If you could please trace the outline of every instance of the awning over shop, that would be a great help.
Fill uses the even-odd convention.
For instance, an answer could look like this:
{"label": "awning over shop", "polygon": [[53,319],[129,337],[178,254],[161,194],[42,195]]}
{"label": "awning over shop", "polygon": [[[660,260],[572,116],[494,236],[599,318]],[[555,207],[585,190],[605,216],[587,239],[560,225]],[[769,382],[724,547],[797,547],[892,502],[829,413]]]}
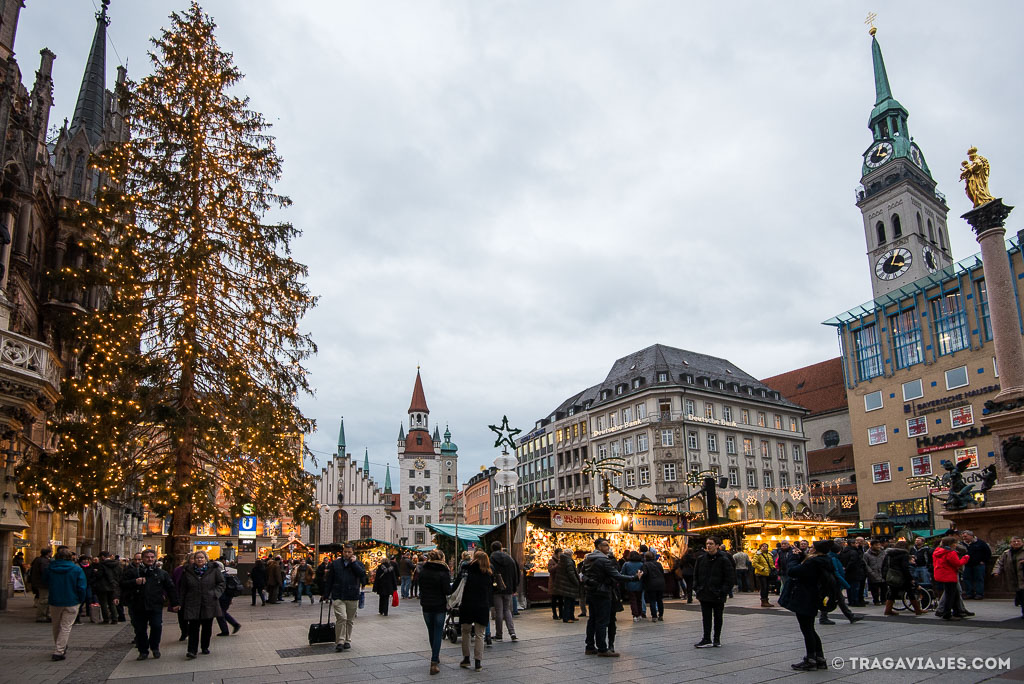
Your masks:
{"label": "awning over shop", "polygon": [[497,527],[488,525],[465,525],[443,524],[427,524],[426,527],[436,534],[446,537],[454,538],[458,535],[460,542],[471,541],[482,545],[482,537],[489,532]]}

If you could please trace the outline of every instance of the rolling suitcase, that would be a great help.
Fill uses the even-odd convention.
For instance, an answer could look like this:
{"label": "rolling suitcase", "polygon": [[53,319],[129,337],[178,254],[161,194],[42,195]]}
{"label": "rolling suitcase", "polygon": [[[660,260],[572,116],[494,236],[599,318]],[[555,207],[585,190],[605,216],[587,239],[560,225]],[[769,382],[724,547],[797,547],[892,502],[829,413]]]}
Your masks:
{"label": "rolling suitcase", "polygon": [[[335,643],[335,625],[333,622],[323,623],[323,608],[325,604],[321,602],[319,623],[310,624],[308,636],[308,641],[310,645],[325,643]],[[328,601],[330,608],[329,618],[333,615],[332,601]]]}

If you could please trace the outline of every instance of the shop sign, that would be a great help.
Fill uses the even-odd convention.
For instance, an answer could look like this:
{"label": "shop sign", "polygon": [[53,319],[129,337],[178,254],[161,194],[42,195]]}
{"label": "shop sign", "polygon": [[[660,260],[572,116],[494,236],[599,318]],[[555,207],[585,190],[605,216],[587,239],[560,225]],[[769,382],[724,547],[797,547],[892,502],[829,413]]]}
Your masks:
{"label": "shop sign", "polygon": [[582,512],[551,510],[550,515],[550,526],[553,531],[568,530],[579,531],[612,532],[621,531],[623,517],[621,513],[603,512]]}
{"label": "shop sign", "polygon": [[637,533],[666,534],[685,531],[686,527],[679,516],[635,514],[632,517],[632,532]]}
{"label": "shop sign", "polygon": [[646,418],[638,419],[592,432],[591,438],[596,438],[623,430],[640,426],[648,422]]}
{"label": "shop sign", "polygon": [[198,540],[193,542],[193,546],[197,548],[199,547],[212,546],[220,546],[221,542],[217,540]]}
{"label": "shop sign", "polygon": [[1001,385],[990,385],[978,389],[966,391],[938,399],[930,401],[918,403],[906,403],[904,406],[904,412],[916,415],[921,415],[952,408],[955,406],[961,406],[966,404],[970,398],[981,395],[999,391]]}
{"label": "shop sign", "polygon": [[258,516],[244,516],[239,519],[239,524],[238,528],[239,532],[239,538],[248,538],[252,539],[256,537],[257,525]]}
{"label": "shop sign", "polygon": [[917,453],[921,454],[953,448],[965,446],[965,440],[990,435],[990,429],[986,426],[979,427],[975,426],[967,429],[941,435],[921,437],[917,438]]}
{"label": "shop sign", "polygon": [[720,419],[708,418],[701,416],[693,415],[689,415],[685,417],[687,422],[694,422],[725,427],[738,427],[737,423],[730,421]]}

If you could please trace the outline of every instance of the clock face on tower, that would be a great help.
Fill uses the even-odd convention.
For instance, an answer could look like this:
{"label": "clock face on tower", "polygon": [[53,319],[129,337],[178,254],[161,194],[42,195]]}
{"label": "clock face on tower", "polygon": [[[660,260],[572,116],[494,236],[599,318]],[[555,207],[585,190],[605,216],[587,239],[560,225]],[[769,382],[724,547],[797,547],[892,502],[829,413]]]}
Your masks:
{"label": "clock face on tower", "polygon": [[931,247],[926,245],[922,251],[922,255],[925,265],[930,273],[935,273],[938,268],[938,263],[932,250]]}
{"label": "clock face on tower", "polygon": [[422,459],[417,459],[414,463],[415,468],[420,470],[424,469],[426,464],[424,460]]}
{"label": "clock face on tower", "polygon": [[865,164],[870,168],[877,168],[886,162],[891,158],[893,151],[893,147],[891,143],[887,142],[881,142],[871,149],[865,160]]}
{"label": "clock face on tower", "polygon": [[875,276],[882,280],[892,280],[897,278],[904,274],[910,267],[912,263],[912,255],[910,251],[904,248],[896,248],[888,251],[877,260],[875,266]]}
{"label": "clock face on tower", "polygon": [[923,159],[920,151],[915,144],[911,146],[910,154],[912,161],[918,166],[923,168]]}

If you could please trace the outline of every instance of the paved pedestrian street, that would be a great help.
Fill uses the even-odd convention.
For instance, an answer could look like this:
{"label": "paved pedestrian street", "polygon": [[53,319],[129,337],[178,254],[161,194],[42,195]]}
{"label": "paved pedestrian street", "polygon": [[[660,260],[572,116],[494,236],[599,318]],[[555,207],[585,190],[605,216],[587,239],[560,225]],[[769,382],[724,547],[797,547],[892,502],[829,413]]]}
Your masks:
{"label": "paved pedestrian street", "polygon": [[[247,600],[236,602],[231,612],[244,625],[238,635],[213,639],[210,655],[186,661],[174,615],[166,614],[161,660],[137,661],[130,627],[83,623],[73,629],[66,661],[52,662],[50,625],[33,622],[30,600],[19,595],[11,599],[9,612],[0,615],[0,681],[24,684],[39,682],[96,682],[108,679],[119,684],[197,682],[249,683],[330,681],[383,683],[438,681],[542,683],[579,680],[598,683],[648,682],[662,684],[690,681],[750,683],[776,680],[866,682],[975,682],[990,679],[1024,680],[1024,621],[1010,601],[988,600],[967,604],[978,616],[963,622],[943,623],[933,616],[883,618],[880,606],[858,609],[869,617],[853,626],[835,614],[836,626],[818,626],[828,660],[844,659],[844,667],[811,673],[794,672],[789,666],[803,657],[803,644],[794,615],[780,608],[761,609],[756,594],[741,594],[727,605],[722,648],[695,650],[692,645],[701,638],[699,605],[668,600],[664,623],[633,623],[627,612],[619,614],[616,648],[623,656],[615,659],[584,655],[585,619],[572,625],[554,621],[547,606],[525,611],[516,619],[518,643],[506,639],[485,650],[482,672],[460,669],[461,647],[446,641],[441,654],[442,674],[429,676],[426,631],[416,600],[403,601],[388,617],[377,616],[375,596],[370,595],[356,622],[352,650],[336,654],[331,645],[307,646],[308,623],[317,619],[319,605],[285,603],[252,608]],[[886,658],[915,658],[966,657],[961,667],[970,667],[972,658],[1009,658],[1009,668],[974,671],[940,669],[922,670],[905,660],[906,669],[862,669],[851,658],[879,659],[865,664],[883,668]]]}

